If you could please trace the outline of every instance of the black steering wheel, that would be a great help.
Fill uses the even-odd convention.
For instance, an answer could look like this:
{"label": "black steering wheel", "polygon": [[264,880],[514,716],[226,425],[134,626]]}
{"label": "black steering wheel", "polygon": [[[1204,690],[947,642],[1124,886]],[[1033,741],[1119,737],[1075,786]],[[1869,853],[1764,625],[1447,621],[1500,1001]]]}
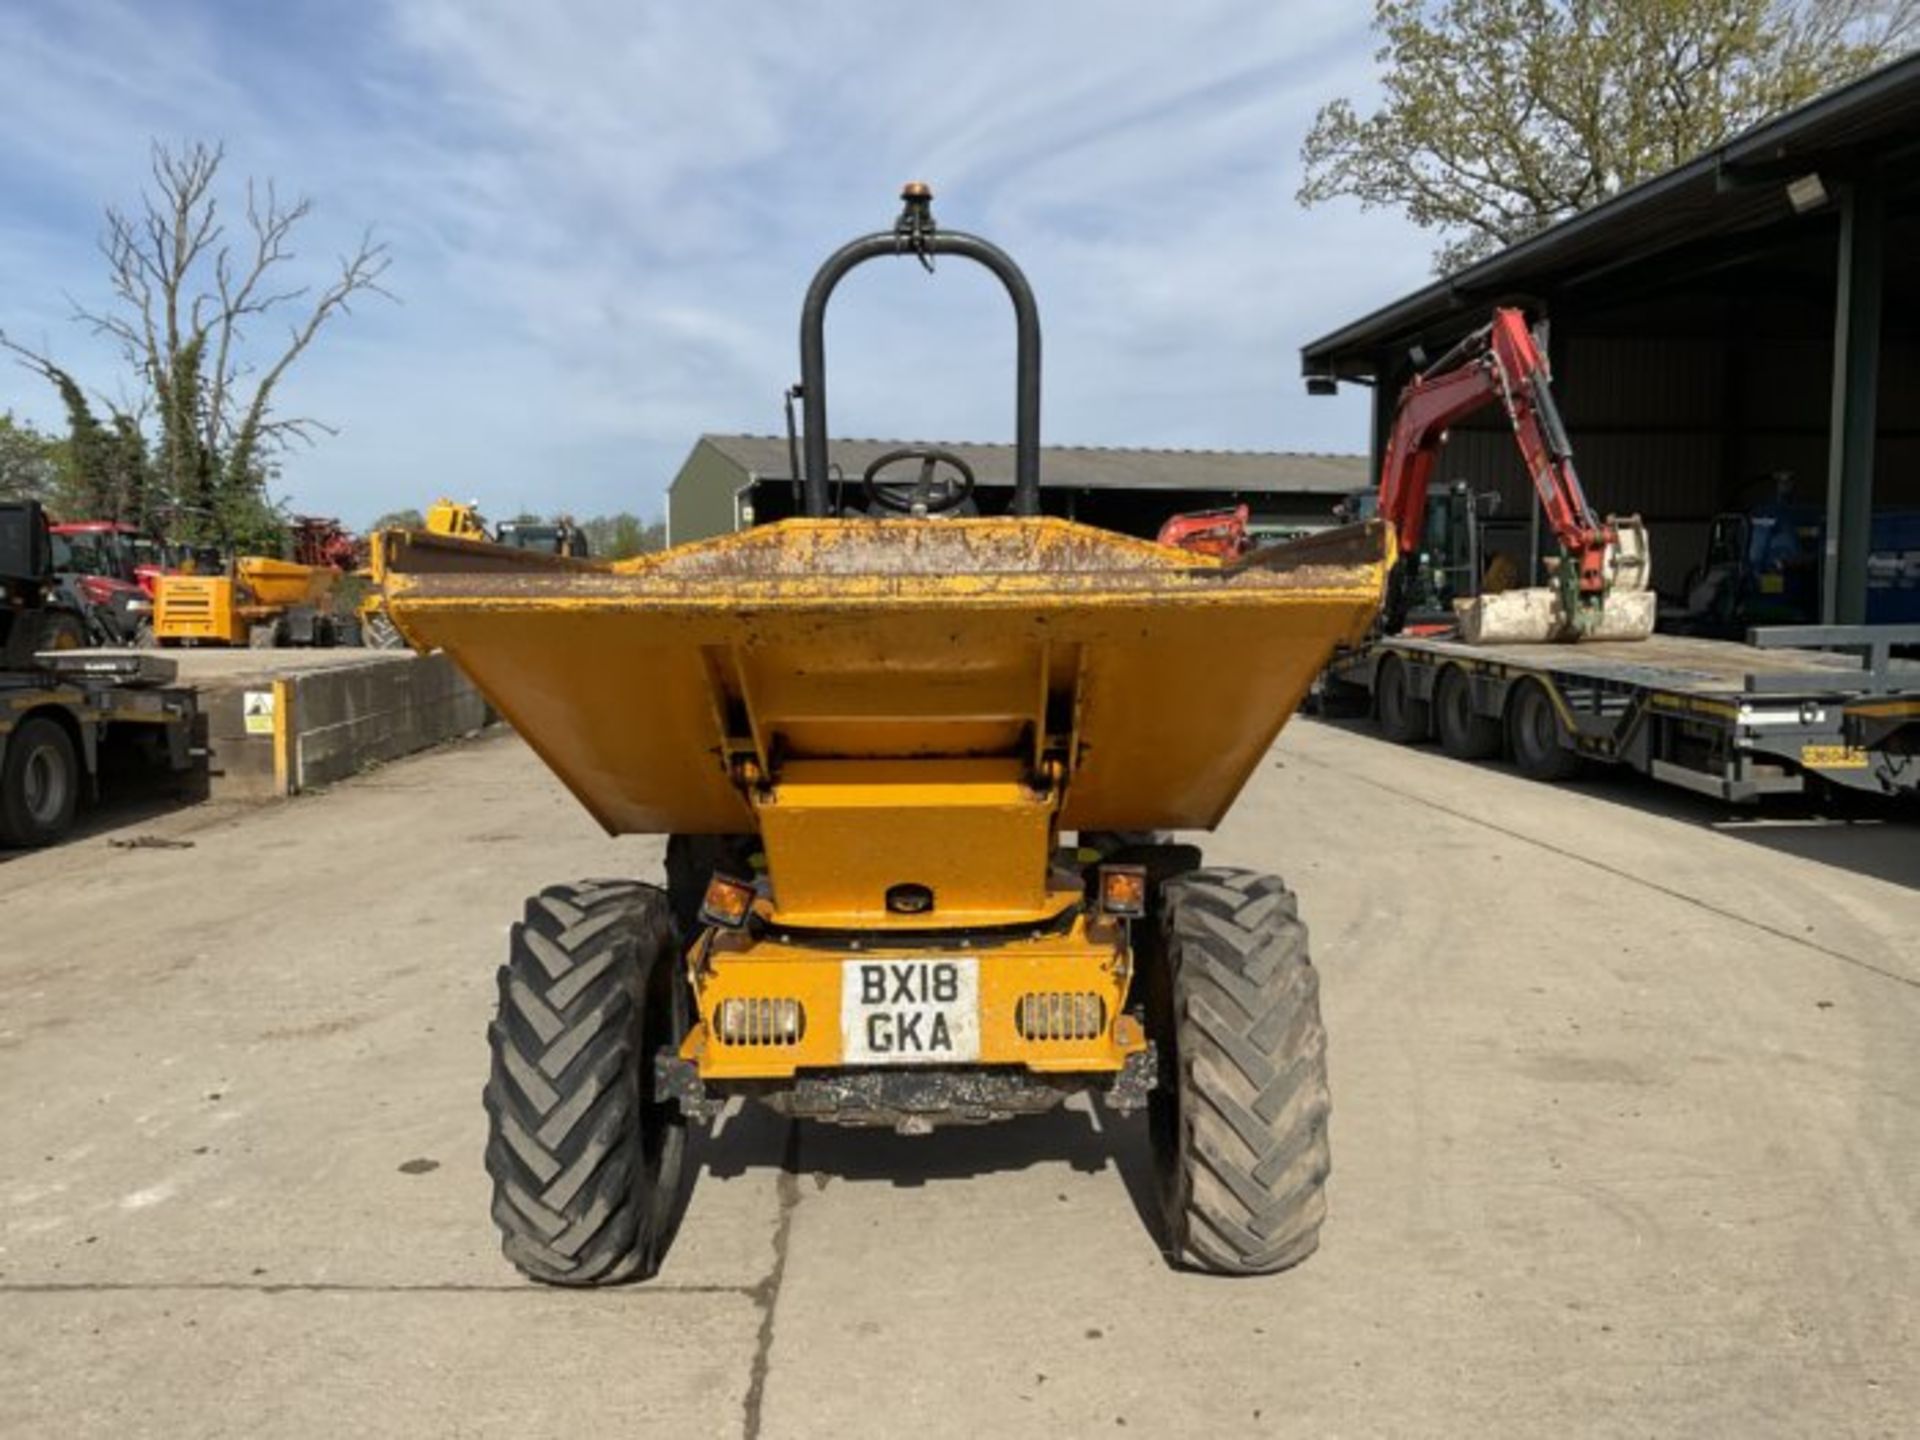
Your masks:
{"label": "black steering wheel", "polygon": [[[907,447],[885,452],[866,467],[862,479],[863,490],[872,506],[895,513],[925,516],[956,510],[974,494],[977,479],[968,464],[955,452],[937,447]],[[922,464],[916,481],[884,482],[879,477],[882,471],[905,460],[918,459]],[[939,474],[939,466],[950,467],[952,475]]]}

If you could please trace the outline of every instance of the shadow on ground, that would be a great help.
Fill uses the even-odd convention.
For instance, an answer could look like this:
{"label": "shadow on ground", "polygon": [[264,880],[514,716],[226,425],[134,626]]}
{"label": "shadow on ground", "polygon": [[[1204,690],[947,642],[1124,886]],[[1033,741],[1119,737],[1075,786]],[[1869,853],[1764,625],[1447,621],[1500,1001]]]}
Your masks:
{"label": "shadow on ground", "polygon": [[[1563,788],[1610,803],[1652,814],[1786,854],[1920,890],[1920,795],[1880,797],[1818,784],[1802,795],[1764,797],[1754,804],[1738,805],[1686,791],[1620,767],[1592,765]],[[1322,719],[1315,722],[1391,747],[1369,720]],[[1450,762],[1514,775],[1513,767],[1503,762],[1455,761]],[[1438,757],[1438,747],[1423,747]]]}
{"label": "shadow on ground", "polygon": [[776,1170],[802,1178],[919,1188],[1062,1162],[1083,1175],[1112,1171],[1156,1245],[1163,1239],[1154,1164],[1145,1115],[1118,1116],[1089,1102],[1064,1104],[1048,1112],[983,1125],[941,1127],[929,1136],[901,1136],[890,1130],[854,1128],[809,1121],[790,1121],[750,1103],[697,1142],[693,1158],[703,1175],[719,1179],[735,1178],[753,1170]]}
{"label": "shadow on ground", "polygon": [[[135,827],[202,803],[209,799],[209,782],[203,766],[178,774],[148,767],[116,765],[102,770],[99,798],[84,800],[70,830],[52,848],[71,847],[93,841],[112,831]],[[0,865],[39,851],[0,846]]]}

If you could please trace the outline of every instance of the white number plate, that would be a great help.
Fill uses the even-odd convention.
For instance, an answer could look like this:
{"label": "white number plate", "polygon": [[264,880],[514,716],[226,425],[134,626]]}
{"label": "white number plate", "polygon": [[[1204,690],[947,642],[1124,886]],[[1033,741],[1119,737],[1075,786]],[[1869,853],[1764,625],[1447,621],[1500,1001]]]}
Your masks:
{"label": "white number plate", "polygon": [[980,1047],[977,958],[930,960],[865,959],[844,961],[841,1011],[843,1063],[858,1065],[934,1065],[977,1061]]}

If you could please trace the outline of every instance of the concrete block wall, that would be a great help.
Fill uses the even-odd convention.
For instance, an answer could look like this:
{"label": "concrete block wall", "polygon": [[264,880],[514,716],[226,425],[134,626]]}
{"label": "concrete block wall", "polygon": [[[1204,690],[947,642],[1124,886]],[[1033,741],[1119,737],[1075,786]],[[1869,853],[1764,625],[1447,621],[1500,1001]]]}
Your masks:
{"label": "concrete block wall", "polygon": [[375,765],[478,731],[495,718],[479,693],[444,653],[398,657],[407,663],[379,663],[298,674],[279,680],[286,714],[279,718],[279,793],[288,794],[341,781]]}
{"label": "concrete block wall", "polygon": [[373,766],[477,731],[496,720],[492,710],[446,655],[367,651],[365,660],[310,669],[274,670],[199,679],[195,682],[208,754],[208,790],[214,798],[262,799],[290,795],[343,780]]}

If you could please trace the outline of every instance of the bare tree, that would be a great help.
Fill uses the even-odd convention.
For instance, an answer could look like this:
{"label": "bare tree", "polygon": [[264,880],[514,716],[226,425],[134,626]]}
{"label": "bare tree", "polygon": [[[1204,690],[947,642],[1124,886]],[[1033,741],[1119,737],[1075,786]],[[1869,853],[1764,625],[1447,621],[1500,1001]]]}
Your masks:
{"label": "bare tree", "polygon": [[[283,200],[272,181],[244,184],[244,231],[232,236],[215,189],[224,158],[223,146],[195,142],[177,150],[156,142],[151,157],[152,186],[132,211],[109,206],[100,243],[114,300],[104,309],[75,304],[75,318],[116,341],[138,380],[143,399],[135,415],[151,414],[158,426],[154,464],[158,483],[179,512],[215,520],[228,530],[243,528],[247,510],[265,511],[264,484],[272,454],[294,440],[310,443],[333,428],[313,416],[279,414],[275,407],[282,381],[331,320],[350,312],[356,296],[389,293],[381,283],[391,261],[386,247],[366,232],[320,287],[291,280],[295,233],[312,211],[310,199]],[[3,342],[51,377],[58,369],[48,359],[0,335]],[[271,345],[256,343],[256,333],[276,320],[286,329]]]}

